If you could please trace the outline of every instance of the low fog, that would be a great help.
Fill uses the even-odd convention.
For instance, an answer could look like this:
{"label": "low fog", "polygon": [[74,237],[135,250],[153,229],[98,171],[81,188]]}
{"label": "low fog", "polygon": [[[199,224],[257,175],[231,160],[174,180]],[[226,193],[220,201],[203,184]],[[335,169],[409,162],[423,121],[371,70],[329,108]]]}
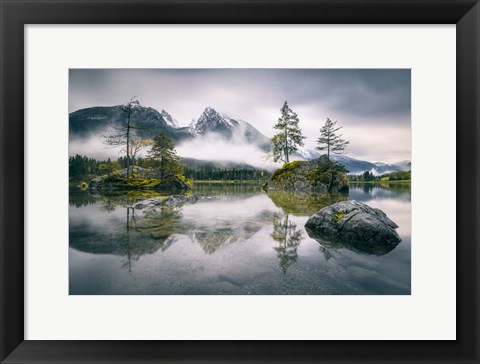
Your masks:
{"label": "low fog", "polygon": [[94,158],[98,160],[106,160],[110,158],[115,160],[124,154],[121,150],[123,147],[112,147],[107,145],[101,135],[94,135],[92,134],[87,137],[83,138],[78,138],[74,139],[70,138],[69,145],[69,156],[73,156],[77,154],[82,156],[84,155],[88,157]]}
{"label": "low fog", "polygon": [[[177,154],[183,158],[191,158],[195,159],[221,163],[226,165],[231,162],[247,164],[259,168],[271,170],[279,167],[279,164],[275,163],[268,159],[267,153],[254,145],[248,143],[240,137],[234,138],[228,140],[216,134],[211,133],[204,136],[198,136],[194,139],[178,143],[176,147]],[[98,160],[116,159],[126,154],[121,147],[111,147],[104,142],[103,134],[92,134],[85,138],[71,139],[69,145],[69,155],[73,156],[77,154],[94,158]],[[140,156],[145,157],[150,149],[146,148],[138,153]]]}
{"label": "low fog", "polygon": [[236,138],[229,140],[219,137],[218,134],[208,134],[204,136],[198,137],[192,140],[184,142],[178,145],[176,149],[178,153],[181,157],[227,163],[231,162],[248,164],[258,168],[269,169],[273,169],[278,168],[278,165],[267,159],[267,153],[259,148]]}

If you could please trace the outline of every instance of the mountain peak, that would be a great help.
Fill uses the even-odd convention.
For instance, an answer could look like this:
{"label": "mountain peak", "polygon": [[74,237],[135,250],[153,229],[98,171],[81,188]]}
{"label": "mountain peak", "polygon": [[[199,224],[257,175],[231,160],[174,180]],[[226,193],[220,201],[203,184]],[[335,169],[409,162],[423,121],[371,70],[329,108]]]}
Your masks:
{"label": "mountain peak", "polygon": [[207,106],[204,111],[203,114],[208,116],[219,115],[220,115],[216,110],[209,106]]}
{"label": "mountain peak", "polygon": [[209,132],[214,132],[225,133],[231,136],[231,129],[235,123],[230,118],[220,115],[216,110],[209,106],[205,108],[205,109],[197,121],[191,124],[191,130],[196,134],[203,134]]}
{"label": "mountain peak", "polygon": [[162,109],[161,113],[160,113],[167,124],[173,127],[177,128],[179,125],[178,121],[173,118],[168,112],[163,109]]}

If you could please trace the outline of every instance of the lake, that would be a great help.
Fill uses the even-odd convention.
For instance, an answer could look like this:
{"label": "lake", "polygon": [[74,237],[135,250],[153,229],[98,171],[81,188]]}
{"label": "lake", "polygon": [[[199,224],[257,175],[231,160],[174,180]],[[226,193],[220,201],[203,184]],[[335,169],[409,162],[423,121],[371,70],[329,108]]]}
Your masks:
{"label": "lake", "polygon": [[[336,195],[279,191],[264,193],[259,187],[250,185],[195,185],[192,192],[200,197],[198,202],[177,207],[167,207],[151,212],[125,207],[139,198],[138,193],[126,193],[110,196],[97,195],[74,189],[70,190],[69,213],[69,294],[76,295],[286,295],[407,295],[411,293],[411,199],[410,184],[351,184],[349,193]],[[358,252],[344,246],[321,243],[309,237],[304,225],[309,217],[322,208],[335,202],[349,199],[357,200],[384,211],[399,227],[397,231],[403,240],[390,252]],[[154,196],[155,192],[145,191],[143,197]]]}

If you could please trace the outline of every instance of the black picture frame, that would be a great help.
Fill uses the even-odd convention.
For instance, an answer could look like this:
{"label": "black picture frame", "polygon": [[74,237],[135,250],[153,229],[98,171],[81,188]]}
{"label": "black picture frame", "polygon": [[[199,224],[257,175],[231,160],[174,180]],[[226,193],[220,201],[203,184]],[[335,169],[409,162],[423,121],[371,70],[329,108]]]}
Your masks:
{"label": "black picture frame", "polygon": [[[255,1],[251,0],[199,0],[195,1],[123,0],[76,1],[62,0],[0,0],[1,28],[1,64],[0,133],[1,139],[0,182],[0,238],[1,274],[0,359],[2,363],[80,363],[179,362],[272,363],[276,362],[363,363],[371,362],[396,363],[479,363],[479,212],[480,40],[480,5],[477,0],[344,0],[340,1],[306,0]],[[169,23],[216,24],[220,23],[269,24],[456,24],[456,45],[457,77],[456,158],[457,214],[456,225],[457,247],[456,257],[457,271],[457,340],[449,341],[182,341],[24,341],[24,90],[24,24],[58,24],[146,24]]]}

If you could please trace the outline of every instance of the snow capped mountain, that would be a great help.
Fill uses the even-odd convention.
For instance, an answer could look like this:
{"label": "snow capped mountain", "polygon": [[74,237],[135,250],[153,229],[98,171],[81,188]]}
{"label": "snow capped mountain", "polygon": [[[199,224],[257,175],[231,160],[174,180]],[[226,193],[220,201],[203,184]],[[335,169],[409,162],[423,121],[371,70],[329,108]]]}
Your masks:
{"label": "snow capped mountain", "polygon": [[[206,107],[197,120],[193,120],[188,127],[184,127],[165,110],[159,112],[154,108],[135,105],[133,109],[133,119],[136,125],[136,132],[139,137],[152,139],[162,131],[176,143],[181,143],[193,141],[200,145],[210,146],[218,141],[237,146],[257,147],[263,154],[271,151],[269,139],[248,122],[221,114],[211,107]],[[71,140],[88,138],[92,136],[97,139],[102,135],[108,134],[108,128],[122,126],[126,117],[122,105],[102,107],[94,107],[78,110],[69,114],[69,132]],[[350,174],[360,174],[366,171],[372,172],[375,176],[391,172],[411,170],[411,161],[406,161],[390,164],[379,162],[374,163],[356,159],[341,155],[332,155],[331,159],[342,164],[348,169]],[[320,157],[323,153],[316,150],[304,149],[297,152],[296,156],[302,159],[309,160]]]}
{"label": "snow capped mountain", "polygon": [[[209,107],[206,108],[197,120],[193,120],[188,127],[184,127],[165,110],[159,112],[153,108],[136,105],[132,107],[133,113],[133,119],[138,126],[137,133],[142,137],[152,138],[160,132],[164,133],[176,142],[194,139],[211,133],[239,144],[250,144],[258,147],[265,151],[269,150],[268,138],[262,134],[250,124],[241,120],[236,120]],[[101,135],[106,133],[107,128],[121,125],[125,119],[122,104],[117,106],[95,107],[78,110],[69,114],[69,132],[72,139],[82,138],[91,135]]]}
{"label": "snow capped mountain", "polygon": [[[100,136],[103,134],[108,134],[107,130],[112,127],[118,127],[124,124],[125,114],[122,104],[117,106],[95,107],[87,108],[78,110],[69,114],[69,134],[71,139],[85,138],[91,135]],[[163,132],[175,141],[179,141],[192,137],[187,129],[172,125],[175,121],[168,113],[163,110],[162,113],[153,108],[134,104],[132,107],[132,118],[136,126],[136,130],[140,137],[152,138],[160,132]]]}
{"label": "snow capped mountain", "polygon": [[[331,155],[330,158],[334,161],[343,165],[349,170],[349,174],[360,174],[368,171],[376,175],[380,175],[398,171],[407,171],[411,170],[411,161],[404,161],[392,164],[390,164],[379,162],[370,162],[356,159],[342,155]],[[307,149],[297,151],[297,154],[303,158],[309,160],[317,158],[324,153],[315,150]]]}
{"label": "snow capped mountain", "polygon": [[395,163],[394,166],[396,166],[401,171],[407,171],[411,170],[411,161],[400,161],[402,162]]}
{"label": "snow capped mountain", "polygon": [[295,153],[297,154],[302,158],[306,160],[311,160],[319,157],[323,154],[318,151],[310,149],[300,149]]}
{"label": "snow capped mountain", "polygon": [[208,106],[200,116],[196,122],[192,122],[190,128],[193,134],[205,134],[209,132],[213,132],[222,134],[231,138],[232,134],[232,128],[238,127],[238,122],[224,115],[222,115],[212,108]]}
{"label": "snow capped mountain", "polygon": [[242,120],[232,118],[225,114],[221,114],[212,108],[211,107],[207,107],[197,120],[192,122],[189,127],[191,132],[194,136],[199,136],[211,133],[217,134],[227,139],[234,139],[235,142],[248,143],[256,145],[265,150],[269,148],[268,143],[268,138],[250,124]]}
{"label": "snow capped mountain", "polygon": [[168,112],[163,109],[162,109],[161,113],[160,113],[164,120],[165,120],[166,124],[172,126],[170,127],[178,128],[179,126],[179,125],[178,121],[171,116]]}

